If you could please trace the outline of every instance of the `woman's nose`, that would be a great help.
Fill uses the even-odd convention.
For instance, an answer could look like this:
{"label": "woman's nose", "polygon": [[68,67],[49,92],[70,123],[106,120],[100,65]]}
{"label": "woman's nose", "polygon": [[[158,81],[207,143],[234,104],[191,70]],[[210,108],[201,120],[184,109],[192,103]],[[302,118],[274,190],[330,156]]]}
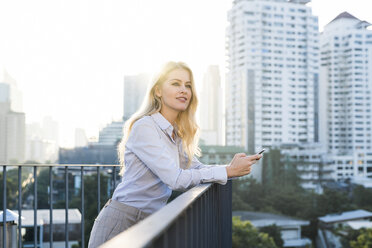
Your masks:
{"label": "woman's nose", "polygon": [[181,85],[180,88],[181,93],[182,92],[186,92],[186,86],[185,85]]}

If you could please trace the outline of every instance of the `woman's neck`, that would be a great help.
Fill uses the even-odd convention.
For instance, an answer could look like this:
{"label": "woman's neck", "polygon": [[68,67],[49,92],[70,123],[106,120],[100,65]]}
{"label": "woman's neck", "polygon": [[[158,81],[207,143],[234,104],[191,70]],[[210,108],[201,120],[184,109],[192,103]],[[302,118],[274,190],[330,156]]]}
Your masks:
{"label": "woman's neck", "polygon": [[160,110],[160,112],[163,116],[164,118],[170,122],[173,127],[174,125],[178,115],[178,112],[168,111],[164,111]]}

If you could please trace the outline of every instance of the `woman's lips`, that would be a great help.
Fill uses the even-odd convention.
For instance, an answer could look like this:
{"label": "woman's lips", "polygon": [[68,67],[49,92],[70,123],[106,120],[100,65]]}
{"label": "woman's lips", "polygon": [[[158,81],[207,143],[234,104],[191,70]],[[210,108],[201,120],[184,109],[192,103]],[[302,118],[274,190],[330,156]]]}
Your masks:
{"label": "woman's lips", "polygon": [[180,98],[175,98],[178,100],[184,103],[185,101],[186,103],[187,99],[186,97],[178,97]]}

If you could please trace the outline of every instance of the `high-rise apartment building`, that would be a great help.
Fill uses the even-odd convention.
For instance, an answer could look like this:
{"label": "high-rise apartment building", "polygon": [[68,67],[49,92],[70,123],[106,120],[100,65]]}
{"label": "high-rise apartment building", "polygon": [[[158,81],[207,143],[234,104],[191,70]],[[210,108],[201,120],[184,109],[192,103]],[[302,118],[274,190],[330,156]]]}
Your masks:
{"label": "high-rise apartment building", "polygon": [[201,136],[201,138],[205,145],[224,145],[224,139],[223,128],[224,124],[223,111],[222,91],[220,74],[218,66],[212,65],[208,67],[203,80],[202,88],[199,100],[200,104],[199,105]]}
{"label": "high-rise apartment building", "polygon": [[320,92],[323,96],[320,99],[321,111],[320,120],[321,140],[334,162],[335,173],[334,178],[339,179],[350,178],[356,176],[372,176],[372,134],[371,130],[372,126],[372,99],[372,31],[366,28],[371,25],[367,21],[362,21],[346,12],[337,16],[334,20],[327,24],[321,36],[321,57]]}
{"label": "high-rise apartment building", "polygon": [[75,147],[86,147],[88,144],[88,138],[87,138],[85,130],[81,128],[75,128]]}
{"label": "high-rise apartment building", "polygon": [[15,112],[22,109],[21,102],[20,91],[16,87],[15,81],[4,69],[1,75],[0,73],[0,163],[19,163],[24,161],[25,157],[25,114],[21,112]]}
{"label": "high-rise apartment building", "polygon": [[[267,147],[283,143],[290,144],[318,142],[318,108],[317,104],[318,97],[319,51],[318,18],[312,14],[311,8],[307,4],[310,0],[236,0],[228,14],[229,25],[227,32],[228,73],[226,80],[226,145],[244,146],[250,154],[254,153],[261,147]],[[252,173],[254,177],[260,178],[261,167],[256,165]]]}
{"label": "high-rise apartment building", "polygon": [[123,135],[123,130],[124,122],[122,121],[113,121],[103,128],[99,133],[99,140],[97,144],[97,145],[114,146],[122,139]]}
{"label": "high-rise apartment building", "polygon": [[128,119],[138,110],[142,103],[144,99],[146,93],[147,87],[150,83],[151,79],[150,75],[144,73],[140,74],[131,76],[125,76],[124,79],[124,107],[123,120],[125,121]]}
{"label": "high-rise apartment building", "polygon": [[4,83],[0,83],[0,102],[10,102],[10,86],[8,84]]}
{"label": "high-rise apartment building", "polygon": [[30,160],[41,163],[50,162],[54,162],[58,159],[59,139],[59,125],[57,121],[53,120],[51,116],[45,116],[41,124],[36,122],[27,124],[26,127],[26,160]]}
{"label": "high-rise apartment building", "polygon": [[0,102],[0,163],[19,163],[24,161],[25,157],[25,113],[15,112],[11,111],[10,106],[10,102]]}
{"label": "high-rise apartment building", "polygon": [[[6,71],[8,70],[3,69],[0,73],[0,83],[4,83],[8,85],[9,87],[9,96],[10,102],[11,104],[10,109],[15,112],[23,112],[23,96],[22,91],[18,89],[16,80]],[[0,92],[0,98],[2,94]]]}

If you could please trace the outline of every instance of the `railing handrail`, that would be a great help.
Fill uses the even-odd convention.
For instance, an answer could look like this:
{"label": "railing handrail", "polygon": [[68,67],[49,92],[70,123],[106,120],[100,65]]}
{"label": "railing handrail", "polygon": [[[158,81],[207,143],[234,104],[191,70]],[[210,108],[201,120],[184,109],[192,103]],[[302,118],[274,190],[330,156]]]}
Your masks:
{"label": "railing handrail", "polygon": [[4,166],[21,167],[36,167],[34,166],[41,167],[51,167],[49,166],[56,167],[64,167],[68,166],[69,167],[111,167],[115,166],[116,167],[120,166],[120,164],[0,164],[0,166]]}
{"label": "railing handrail", "polygon": [[133,226],[102,245],[103,248],[118,247],[145,247],[150,244],[153,240],[159,236],[196,200],[206,192],[212,185],[211,183],[207,183],[196,186],[182,194],[165,206],[136,225]]}

